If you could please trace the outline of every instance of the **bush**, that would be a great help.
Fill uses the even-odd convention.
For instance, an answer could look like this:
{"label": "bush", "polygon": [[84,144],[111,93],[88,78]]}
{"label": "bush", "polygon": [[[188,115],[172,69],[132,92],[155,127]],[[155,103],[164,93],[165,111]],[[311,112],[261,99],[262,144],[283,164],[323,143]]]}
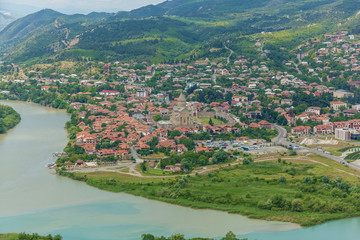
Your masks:
{"label": "bush", "polygon": [[245,157],[247,158],[244,158],[242,162],[244,165],[248,165],[253,162],[254,162],[253,158],[249,157]]}
{"label": "bush", "polygon": [[304,210],[303,201],[300,199],[294,199],[291,204],[292,207],[292,211],[299,212],[303,212]]}
{"label": "bush", "polygon": [[297,152],[293,150],[291,150],[289,154],[291,156],[296,156],[297,154]]}
{"label": "bush", "polygon": [[286,183],[286,178],[283,176],[281,176],[278,180],[279,183]]}
{"label": "bush", "polygon": [[330,191],[331,196],[335,197],[342,198],[346,197],[346,193],[345,193],[339,189],[337,188],[335,188]]}

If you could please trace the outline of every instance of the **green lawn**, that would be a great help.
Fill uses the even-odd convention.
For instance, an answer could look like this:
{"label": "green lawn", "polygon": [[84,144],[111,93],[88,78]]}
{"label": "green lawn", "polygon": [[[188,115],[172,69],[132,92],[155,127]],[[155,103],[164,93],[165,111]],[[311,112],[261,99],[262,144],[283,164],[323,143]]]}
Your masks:
{"label": "green lawn", "polygon": [[[204,124],[209,124],[209,122],[210,118],[203,117],[201,118],[196,118],[195,121],[198,121]],[[218,119],[212,118],[211,117],[213,124],[224,124],[224,122]]]}
{"label": "green lawn", "polygon": [[146,156],[141,156],[141,158],[146,159],[160,159],[166,157],[164,153],[156,153]]}
{"label": "green lawn", "polygon": [[[106,172],[90,173],[84,179],[84,174],[78,173],[70,173],[71,177],[80,180],[86,181],[89,185],[114,192],[123,192],[180,205],[196,208],[208,208],[226,211],[232,213],[236,213],[260,219],[286,221],[308,225],[316,224],[330,220],[360,215],[360,187],[354,184],[358,184],[358,173],[354,177],[355,171],[328,159],[313,155],[312,159],[328,165],[328,166],[299,159],[287,160],[285,164],[276,161],[258,162],[247,165],[239,165],[223,167],[219,170],[194,176],[183,176],[158,178],[143,178]],[[152,169],[154,174],[159,174],[161,170]],[[351,173],[346,175],[343,171]]]}

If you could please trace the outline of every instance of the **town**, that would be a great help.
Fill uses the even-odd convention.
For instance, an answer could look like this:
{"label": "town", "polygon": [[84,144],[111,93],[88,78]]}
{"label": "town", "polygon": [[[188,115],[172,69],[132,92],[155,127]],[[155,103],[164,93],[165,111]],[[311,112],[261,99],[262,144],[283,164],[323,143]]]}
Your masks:
{"label": "town", "polygon": [[[72,118],[68,126],[70,141],[63,156],[57,161],[57,165],[72,169],[79,167],[97,167],[99,162],[108,164],[123,160],[130,160],[138,163],[148,159],[145,168],[158,168],[167,171],[184,173],[197,167],[225,161],[239,152],[256,154],[277,153],[288,150],[281,147],[279,142],[271,143],[278,133],[276,126],[283,126],[293,138],[303,138],[311,137],[314,144],[323,136],[337,139],[343,141],[359,140],[360,118],[357,89],[360,85],[357,79],[359,47],[360,41],[354,35],[350,35],[345,31],[338,31],[298,46],[296,56],[299,63],[289,60],[283,60],[282,65],[288,72],[273,71],[267,66],[266,57],[269,51],[264,49],[260,38],[255,40],[253,46],[259,53],[253,58],[239,58],[231,62],[227,59],[221,58],[197,60],[190,64],[180,63],[174,64],[128,63],[122,62],[106,63],[87,60],[80,74],[71,73],[70,69],[75,69],[74,63],[63,62],[56,68],[50,64],[41,64],[25,67],[4,63],[0,66],[3,72],[0,95],[4,98],[29,98],[30,91],[37,90],[38,97],[31,100],[44,104],[52,104],[59,108],[69,107]],[[215,152],[225,153],[218,162],[214,160]],[[25,92],[19,92],[16,87],[25,87]],[[189,160],[188,152],[196,153]],[[351,79],[345,82],[345,77]],[[219,49],[212,49],[215,53]]]}

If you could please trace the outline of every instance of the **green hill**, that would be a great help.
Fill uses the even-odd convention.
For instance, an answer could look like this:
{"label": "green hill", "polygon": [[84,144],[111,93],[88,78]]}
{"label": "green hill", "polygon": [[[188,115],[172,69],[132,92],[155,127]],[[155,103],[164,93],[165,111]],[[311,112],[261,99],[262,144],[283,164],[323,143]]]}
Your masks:
{"label": "green hill", "polygon": [[[214,47],[222,47],[225,40],[239,41],[239,36],[252,36],[263,31],[274,32],[292,29],[296,32],[305,33],[302,29],[310,25],[317,24],[317,31],[304,34],[308,38],[322,33],[321,29],[335,28],[337,24],[354,16],[360,9],[360,0],[255,0],[251,1],[243,0],[174,0],[140,8],[129,12],[119,12],[115,14],[97,13],[86,15],[67,15],[48,9],[32,14],[17,20],[6,27],[0,34],[0,52],[2,60],[17,62],[31,61],[48,62],[68,59],[77,60],[87,58],[99,60],[149,60],[157,62],[188,59],[200,53],[204,53]],[[354,29],[358,21],[354,21],[347,26]]]}

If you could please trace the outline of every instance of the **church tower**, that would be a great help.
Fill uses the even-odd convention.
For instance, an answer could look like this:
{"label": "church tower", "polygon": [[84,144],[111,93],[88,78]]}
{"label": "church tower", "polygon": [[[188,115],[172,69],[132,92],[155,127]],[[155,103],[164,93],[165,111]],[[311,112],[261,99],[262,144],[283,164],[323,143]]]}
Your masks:
{"label": "church tower", "polygon": [[178,99],[178,100],[177,104],[178,108],[182,108],[186,107],[186,101],[185,97],[183,93],[181,93]]}

